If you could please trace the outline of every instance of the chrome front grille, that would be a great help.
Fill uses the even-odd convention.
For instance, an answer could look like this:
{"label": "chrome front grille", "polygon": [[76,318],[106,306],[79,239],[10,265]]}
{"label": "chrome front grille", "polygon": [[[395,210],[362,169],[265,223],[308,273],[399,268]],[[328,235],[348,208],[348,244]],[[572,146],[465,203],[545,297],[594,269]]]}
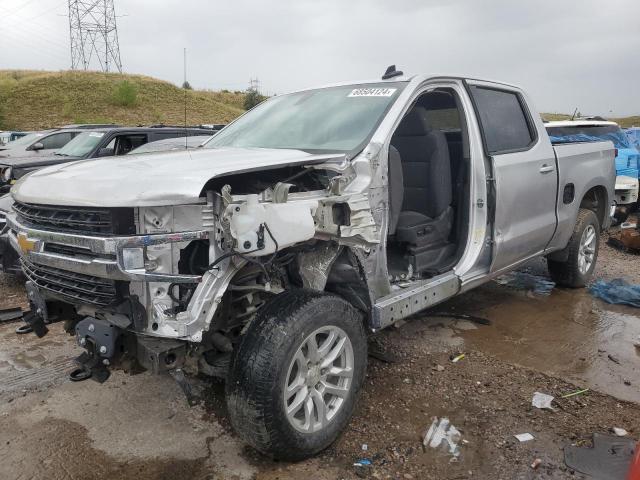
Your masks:
{"label": "chrome front grille", "polygon": [[113,304],[117,299],[115,281],[67,271],[51,267],[36,265],[28,261],[23,257],[21,261],[23,271],[27,278],[33,282],[40,288],[65,299],[97,306],[107,306]]}
{"label": "chrome front grille", "polygon": [[39,205],[16,202],[13,206],[19,220],[26,225],[47,230],[95,235],[135,234],[135,225],[133,219],[133,209],[119,208],[94,208]]}

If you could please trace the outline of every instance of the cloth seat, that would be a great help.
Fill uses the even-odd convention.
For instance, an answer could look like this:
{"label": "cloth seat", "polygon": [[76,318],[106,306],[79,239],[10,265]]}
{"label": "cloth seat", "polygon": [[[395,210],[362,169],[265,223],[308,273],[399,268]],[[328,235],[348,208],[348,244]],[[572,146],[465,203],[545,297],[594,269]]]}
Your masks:
{"label": "cloth seat", "polygon": [[[392,138],[391,145],[399,153],[403,179],[402,183],[403,195],[402,207],[397,219],[393,218],[394,213],[390,207],[390,225],[394,225],[395,241],[410,244],[415,254],[424,249],[445,248],[450,249],[448,239],[453,223],[454,212],[451,206],[453,198],[449,151],[445,135],[441,131],[429,129],[426,122],[426,112],[424,107],[416,106],[405,116]],[[391,159],[396,154],[390,151],[390,183],[392,193],[399,188],[397,182],[392,177],[391,165],[398,162]]]}

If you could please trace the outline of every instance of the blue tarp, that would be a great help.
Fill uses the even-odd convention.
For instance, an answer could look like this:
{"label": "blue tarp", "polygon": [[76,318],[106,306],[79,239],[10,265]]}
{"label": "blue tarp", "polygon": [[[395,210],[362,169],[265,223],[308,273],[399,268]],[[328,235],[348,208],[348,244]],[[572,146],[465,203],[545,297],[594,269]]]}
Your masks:
{"label": "blue tarp", "polygon": [[596,136],[582,133],[561,135],[550,135],[550,139],[553,144],[594,142],[610,140],[618,150],[618,155],[615,160],[616,170],[616,174],[635,178],[639,178],[639,161],[640,157],[637,150],[633,147],[627,135],[621,130],[614,132],[606,133]]}
{"label": "blue tarp", "polygon": [[630,142],[636,149],[640,150],[640,128],[636,127],[632,127],[625,130],[625,132]]}
{"label": "blue tarp", "polygon": [[635,285],[631,284],[620,278],[609,281],[601,280],[596,281],[589,289],[594,296],[612,304],[621,304],[628,305],[640,308],[640,285]]}

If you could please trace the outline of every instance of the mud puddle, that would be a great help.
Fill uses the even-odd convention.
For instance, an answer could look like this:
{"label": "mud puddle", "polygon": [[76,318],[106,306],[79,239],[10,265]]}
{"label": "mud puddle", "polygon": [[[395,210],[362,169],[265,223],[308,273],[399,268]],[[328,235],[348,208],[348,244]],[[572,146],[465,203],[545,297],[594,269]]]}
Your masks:
{"label": "mud puddle", "polygon": [[585,289],[548,289],[549,281],[542,276],[525,272],[512,274],[506,279],[488,284],[446,304],[443,310],[460,313],[470,313],[491,319],[491,326],[476,328],[459,328],[452,324],[457,336],[463,340],[465,349],[482,351],[506,362],[532,368],[549,375],[561,377],[628,401],[640,402],[640,351],[633,345],[640,337],[640,311],[634,308],[607,304],[595,298]]}

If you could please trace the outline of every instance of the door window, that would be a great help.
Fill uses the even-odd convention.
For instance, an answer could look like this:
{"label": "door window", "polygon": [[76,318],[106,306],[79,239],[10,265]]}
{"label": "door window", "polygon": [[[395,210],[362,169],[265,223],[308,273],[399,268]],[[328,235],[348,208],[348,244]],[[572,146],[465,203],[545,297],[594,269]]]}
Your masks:
{"label": "door window", "polygon": [[44,149],[57,149],[61,148],[69,142],[73,138],[73,134],[70,132],[63,132],[50,135],[38,141],[44,145]]}
{"label": "door window", "polygon": [[124,155],[128,153],[132,150],[146,143],[147,143],[147,134],[136,134],[134,135],[121,135],[116,138],[116,142],[115,155]]}
{"label": "door window", "polygon": [[528,149],[535,139],[535,131],[530,122],[521,100],[517,93],[489,88],[472,86],[471,91],[477,107],[487,149],[490,154],[504,153]]}

